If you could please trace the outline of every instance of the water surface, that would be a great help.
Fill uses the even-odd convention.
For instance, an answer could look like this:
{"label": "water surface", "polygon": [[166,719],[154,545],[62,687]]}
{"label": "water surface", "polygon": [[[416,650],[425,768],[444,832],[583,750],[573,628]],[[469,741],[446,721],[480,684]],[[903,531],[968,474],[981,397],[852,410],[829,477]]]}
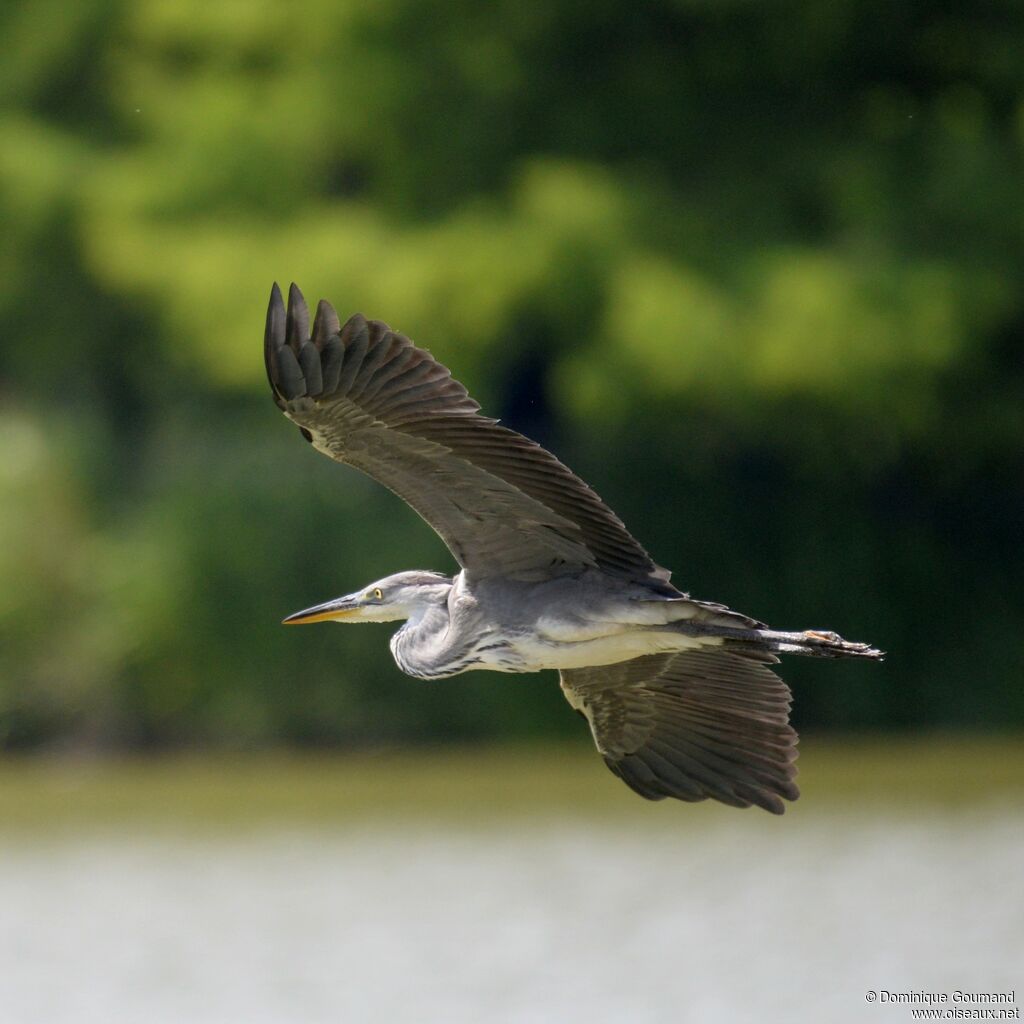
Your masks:
{"label": "water surface", "polygon": [[[1004,793],[993,801],[802,800],[783,820],[755,812],[621,802],[611,787],[581,807],[555,762],[544,800],[487,804],[502,762],[466,758],[413,772],[414,761],[330,768],[338,785],[384,786],[370,813],[302,814],[213,814],[234,788],[243,804],[261,790],[249,772],[249,789],[214,768],[177,770],[117,784],[129,817],[105,816],[117,772],[83,783],[77,801],[89,820],[76,818],[76,788],[47,776],[12,782],[5,791],[15,821],[19,785],[42,808],[60,792],[64,817],[49,808],[50,828],[23,819],[0,838],[0,1005],[4,1022],[176,1022],[575,1022],[910,1021],[908,1008],[866,1004],[866,990],[1024,989],[1024,805]],[[433,772],[469,804],[472,814],[423,799],[419,815],[402,801]],[[178,793],[175,813],[141,812],[132,800]],[[388,809],[382,773],[393,772],[395,811]],[[202,813],[190,819],[188,793]],[[197,781],[213,771],[204,796]]]}

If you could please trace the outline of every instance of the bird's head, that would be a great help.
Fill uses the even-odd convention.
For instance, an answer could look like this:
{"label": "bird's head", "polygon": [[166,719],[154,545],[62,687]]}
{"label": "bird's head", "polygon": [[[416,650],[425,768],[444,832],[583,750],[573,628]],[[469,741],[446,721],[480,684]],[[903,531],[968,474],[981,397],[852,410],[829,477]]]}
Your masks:
{"label": "bird's head", "polygon": [[438,573],[422,571],[405,571],[383,578],[358,591],[298,612],[283,620],[284,624],[302,624],[326,621],[353,622],[383,622],[416,618],[433,605],[445,602],[452,585],[450,578]]}

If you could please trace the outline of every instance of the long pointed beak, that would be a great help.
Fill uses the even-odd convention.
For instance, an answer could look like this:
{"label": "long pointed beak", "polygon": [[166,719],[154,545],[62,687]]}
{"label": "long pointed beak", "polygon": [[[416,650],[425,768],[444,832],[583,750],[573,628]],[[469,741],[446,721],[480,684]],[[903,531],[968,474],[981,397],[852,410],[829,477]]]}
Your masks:
{"label": "long pointed beak", "polygon": [[350,597],[343,597],[294,613],[283,620],[283,624],[295,625],[351,618],[359,610],[356,601]]}

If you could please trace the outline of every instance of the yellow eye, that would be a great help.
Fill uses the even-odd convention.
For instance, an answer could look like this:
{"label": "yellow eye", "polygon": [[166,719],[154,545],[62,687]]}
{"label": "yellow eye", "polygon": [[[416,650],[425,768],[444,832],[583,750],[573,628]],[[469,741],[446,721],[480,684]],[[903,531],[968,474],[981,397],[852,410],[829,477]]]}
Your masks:
{"label": "yellow eye", "polygon": [[375,588],[373,592],[373,597],[379,601],[383,599],[383,594],[381,588]]}

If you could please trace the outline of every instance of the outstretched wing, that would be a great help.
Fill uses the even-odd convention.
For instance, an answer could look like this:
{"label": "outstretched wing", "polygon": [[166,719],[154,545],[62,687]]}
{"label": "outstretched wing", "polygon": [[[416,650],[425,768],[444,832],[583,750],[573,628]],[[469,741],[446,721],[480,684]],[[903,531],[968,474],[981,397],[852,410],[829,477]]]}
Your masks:
{"label": "outstretched wing", "polygon": [[795,800],[800,793],[795,783],[797,735],[787,720],[792,695],[784,682],[767,666],[778,661],[772,654],[718,649],[646,656],[615,665],[561,671],[561,685],[569,703],[587,717],[596,745],[609,768],[641,796],[654,800],[672,797],[689,802],[711,798],[739,808],[757,805],[773,813],[784,813],[782,799]]}
{"label": "outstretched wing", "polygon": [[275,402],[320,451],[373,477],[403,499],[433,527],[468,574],[481,578],[496,575],[526,577],[596,566],[615,576],[648,582],[672,594],[668,572],[657,565],[594,491],[542,447],[479,413],[479,407],[445,367],[384,324],[355,315],[342,327],[332,306],[320,301],[310,339],[307,307],[296,285],[291,285],[287,313],[276,283],[271,294],[265,337],[265,362]]}

